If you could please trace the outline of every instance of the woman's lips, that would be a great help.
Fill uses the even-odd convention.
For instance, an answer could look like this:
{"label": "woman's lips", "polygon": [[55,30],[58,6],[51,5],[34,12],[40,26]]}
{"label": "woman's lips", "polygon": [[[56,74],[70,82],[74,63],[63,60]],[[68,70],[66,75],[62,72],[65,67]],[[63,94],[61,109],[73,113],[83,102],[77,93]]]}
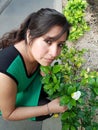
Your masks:
{"label": "woman's lips", "polygon": [[51,59],[45,58],[45,61],[51,63],[52,63],[54,59]]}

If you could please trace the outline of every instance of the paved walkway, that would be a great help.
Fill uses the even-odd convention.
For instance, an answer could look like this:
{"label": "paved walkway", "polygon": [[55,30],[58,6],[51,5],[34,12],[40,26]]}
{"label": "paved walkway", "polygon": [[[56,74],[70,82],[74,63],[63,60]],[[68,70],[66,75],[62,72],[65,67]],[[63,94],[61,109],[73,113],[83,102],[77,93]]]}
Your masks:
{"label": "paved walkway", "polygon": [[[11,0],[0,0],[0,10],[2,13],[0,15],[0,37],[6,32],[11,30],[12,29],[16,28],[24,19],[27,15],[34,11],[41,9],[39,8],[43,8],[47,7],[56,9],[61,12],[62,10],[62,0],[13,0],[12,1],[9,5],[4,3],[8,1],[10,2]],[[61,130],[60,118],[51,118],[46,120],[42,122],[33,122],[28,120],[18,121],[5,121],[0,118],[0,130]],[[6,4],[6,8],[4,10],[4,8]],[[3,6],[3,11],[2,9]]]}
{"label": "paved walkway", "polygon": [[[4,34],[6,31],[10,31],[12,29],[17,27],[24,19],[27,15],[34,11],[36,11],[40,9],[41,8],[46,8],[46,7],[58,9],[56,10],[61,11],[62,9],[62,3],[61,1],[63,0],[27,0],[29,1],[25,0],[13,0],[11,1],[13,2],[8,2],[6,1],[10,1],[12,0],[0,0],[0,10],[2,13],[0,15],[0,35],[1,37],[3,33]],[[6,7],[5,9],[4,11],[4,7]],[[7,6],[8,4],[8,8]]]}

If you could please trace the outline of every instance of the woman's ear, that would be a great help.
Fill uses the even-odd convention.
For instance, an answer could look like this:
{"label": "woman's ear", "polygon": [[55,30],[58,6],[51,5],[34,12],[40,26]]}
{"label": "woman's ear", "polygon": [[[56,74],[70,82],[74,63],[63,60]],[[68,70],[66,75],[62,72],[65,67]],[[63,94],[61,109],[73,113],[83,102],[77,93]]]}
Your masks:
{"label": "woman's ear", "polygon": [[31,40],[30,31],[29,28],[26,33],[26,36],[27,44],[30,44]]}

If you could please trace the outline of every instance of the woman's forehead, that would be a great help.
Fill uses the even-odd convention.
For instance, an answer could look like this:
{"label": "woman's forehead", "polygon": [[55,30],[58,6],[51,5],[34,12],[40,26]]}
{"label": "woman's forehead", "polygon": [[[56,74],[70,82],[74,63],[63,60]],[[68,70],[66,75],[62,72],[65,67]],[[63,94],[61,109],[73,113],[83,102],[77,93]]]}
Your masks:
{"label": "woman's forehead", "polygon": [[59,35],[62,30],[62,27],[60,26],[55,26],[51,28],[45,35],[47,36],[47,35],[51,37],[55,37],[55,36]]}
{"label": "woman's forehead", "polygon": [[51,29],[44,35],[42,36],[45,38],[53,40],[57,40],[61,38],[65,39],[67,35],[67,32],[62,33],[62,29],[63,31],[62,27],[58,26],[56,26]]}

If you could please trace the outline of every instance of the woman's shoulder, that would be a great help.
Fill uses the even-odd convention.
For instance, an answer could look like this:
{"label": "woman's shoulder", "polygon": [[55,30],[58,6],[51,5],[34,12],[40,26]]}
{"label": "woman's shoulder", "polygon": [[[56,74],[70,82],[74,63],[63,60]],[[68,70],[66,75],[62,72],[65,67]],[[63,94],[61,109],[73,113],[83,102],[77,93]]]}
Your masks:
{"label": "woman's shoulder", "polygon": [[2,70],[6,70],[8,67],[13,61],[16,57],[17,57],[18,53],[14,47],[13,45],[8,47],[7,47],[1,50],[0,51],[0,72]]}
{"label": "woman's shoulder", "polygon": [[3,57],[9,57],[15,55],[13,56],[17,55],[17,52],[14,46],[15,45],[10,45],[10,46],[3,49],[0,49],[0,58]]}

